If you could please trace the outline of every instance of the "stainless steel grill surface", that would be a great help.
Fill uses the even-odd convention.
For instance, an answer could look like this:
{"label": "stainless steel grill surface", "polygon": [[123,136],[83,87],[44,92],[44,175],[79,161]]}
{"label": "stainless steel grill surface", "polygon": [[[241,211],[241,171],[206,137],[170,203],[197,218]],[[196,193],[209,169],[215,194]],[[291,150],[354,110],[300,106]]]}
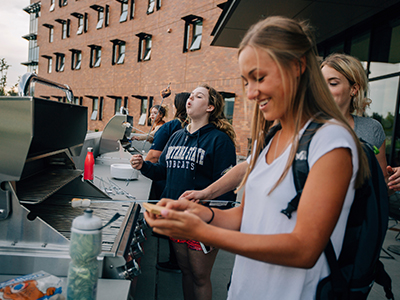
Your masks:
{"label": "stainless steel grill surface", "polygon": [[[91,206],[95,214],[103,220],[104,224],[117,213],[122,216],[102,230],[103,240],[101,258],[99,262],[102,278],[126,279],[133,280],[140,272],[136,259],[143,255],[140,244],[143,240],[142,231],[144,224],[139,219],[140,207],[137,203],[120,201],[113,203],[111,198],[89,181],[82,181],[82,168],[77,167],[76,162],[86,154],[87,136],[87,107],[66,103],[51,101],[24,94],[30,88],[24,86],[19,89],[23,93],[20,97],[0,97],[0,135],[2,139],[0,146],[0,274],[23,275],[43,270],[57,276],[67,276],[69,261],[69,242],[72,220],[83,213],[84,208],[72,208],[71,203],[72,198],[86,198],[95,200]],[[102,134],[97,141],[91,141],[97,153],[115,150],[115,146],[126,140],[130,132],[126,126],[120,126],[133,118],[126,115],[113,117],[102,140]],[[43,79],[46,85],[54,85],[58,89],[64,89],[70,99],[73,92],[68,88]],[[24,76],[26,84],[42,81],[35,76]],[[107,145],[100,149],[100,144]]]}

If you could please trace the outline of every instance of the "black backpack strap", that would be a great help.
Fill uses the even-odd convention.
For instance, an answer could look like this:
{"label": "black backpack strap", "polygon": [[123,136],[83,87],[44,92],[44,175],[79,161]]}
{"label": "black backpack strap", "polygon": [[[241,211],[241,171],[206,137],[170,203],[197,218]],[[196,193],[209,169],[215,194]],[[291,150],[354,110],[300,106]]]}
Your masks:
{"label": "black backpack strap", "polygon": [[330,268],[331,274],[330,273],[331,278],[332,290],[335,296],[334,300],[335,299],[348,299],[348,295],[349,291],[348,283],[344,277],[340,269],[334,250],[333,245],[330,239],[324,251],[328,264]]}
{"label": "black backpack strap", "polygon": [[280,212],[284,214],[290,219],[293,212],[297,210],[300,198],[309,172],[308,157],[308,151],[311,140],[315,133],[324,123],[317,123],[312,121],[307,127],[300,139],[296,154],[292,165],[292,169],[294,180],[295,187],[297,192],[296,196],[289,202],[287,208]]}

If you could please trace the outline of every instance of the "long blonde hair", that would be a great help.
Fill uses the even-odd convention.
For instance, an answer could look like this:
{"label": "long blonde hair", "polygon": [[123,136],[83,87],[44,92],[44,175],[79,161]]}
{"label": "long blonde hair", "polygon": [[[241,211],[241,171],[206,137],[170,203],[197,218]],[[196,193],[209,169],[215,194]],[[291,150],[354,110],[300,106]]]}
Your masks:
{"label": "long blonde hair", "polygon": [[[356,143],[359,156],[359,169],[356,181],[356,187],[360,187],[369,173],[368,162],[359,140],[334,101],[320,70],[320,66],[317,60],[314,40],[309,25],[304,22],[300,22],[284,17],[274,16],[258,22],[249,29],[242,41],[239,48],[239,55],[244,48],[249,46],[267,52],[279,67],[287,97],[289,102],[288,114],[295,122],[295,133],[293,137],[293,144],[286,167],[272,190],[284,179],[293,162],[298,144],[297,138],[303,122],[312,118],[319,123],[327,123],[326,117],[338,120],[352,135]],[[251,132],[253,155],[252,153],[250,164],[243,180],[238,189],[244,185],[258,158],[260,153],[265,146],[264,140],[271,122],[265,120],[258,106],[255,104]],[[299,62],[300,69],[304,63],[304,73],[298,78],[288,72],[293,62]]]}
{"label": "long blonde hair", "polygon": [[372,100],[366,97],[368,90],[368,80],[364,69],[360,61],[356,58],[350,55],[334,53],[325,58],[321,65],[321,70],[323,66],[328,66],[332,68],[343,75],[348,81],[351,87],[356,84],[358,85],[358,90],[356,94],[352,98],[350,104],[350,113],[354,113],[359,116],[363,116],[366,108],[371,104]]}

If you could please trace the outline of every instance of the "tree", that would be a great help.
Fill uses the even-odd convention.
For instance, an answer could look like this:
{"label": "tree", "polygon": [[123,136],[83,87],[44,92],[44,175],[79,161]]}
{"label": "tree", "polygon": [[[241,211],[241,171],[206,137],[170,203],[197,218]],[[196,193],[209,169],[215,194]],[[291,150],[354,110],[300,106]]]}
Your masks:
{"label": "tree", "polygon": [[17,82],[14,86],[13,85],[9,91],[7,91],[7,95],[12,96],[17,96],[18,94],[18,84]]}
{"label": "tree", "polygon": [[7,79],[7,71],[10,66],[11,65],[8,65],[5,58],[1,58],[0,61],[0,71],[1,75],[0,82],[0,96],[2,96],[6,95],[5,90]]}

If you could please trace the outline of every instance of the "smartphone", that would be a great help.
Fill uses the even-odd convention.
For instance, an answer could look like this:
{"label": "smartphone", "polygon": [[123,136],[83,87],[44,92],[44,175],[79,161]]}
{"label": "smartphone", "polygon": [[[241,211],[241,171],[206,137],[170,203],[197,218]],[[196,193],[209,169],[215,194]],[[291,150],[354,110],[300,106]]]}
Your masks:
{"label": "smartphone", "polygon": [[214,249],[212,248],[214,247],[205,245],[201,242],[199,242],[202,249],[205,254],[211,253],[210,252]]}

